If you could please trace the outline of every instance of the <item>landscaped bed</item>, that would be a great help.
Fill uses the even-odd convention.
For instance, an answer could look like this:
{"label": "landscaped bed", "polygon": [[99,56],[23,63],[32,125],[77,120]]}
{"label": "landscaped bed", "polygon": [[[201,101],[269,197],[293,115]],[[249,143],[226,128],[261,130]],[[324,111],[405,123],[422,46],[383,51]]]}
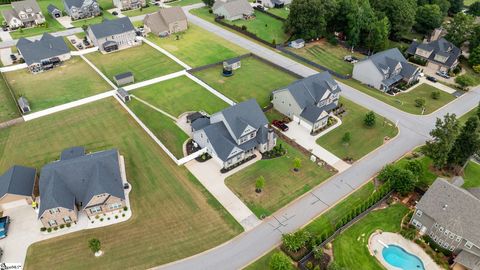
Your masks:
{"label": "landscaped bed", "polygon": [[[282,140],[278,139],[276,145],[281,145],[287,151],[286,155],[278,158],[257,161],[257,162],[227,178],[225,181],[227,186],[236,193],[258,217],[267,216],[271,214],[293,200],[311,189],[330,177],[333,173],[322,167],[310,161],[308,157],[298,150]],[[255,186],[257,179],[262,175],[265,180],[265,187],[261,193],[255,192]],[[293,171],[294,161],[297,158],[301,160],[301,169],[297,172]]]}
{"label": "landscaped bed", "polygon": [[99,52],[90,53],[86,55],[87,59],[91,61],[94,65],[112,81],[114,76],[126,72],[132,72],[134,76],[135,82],[138,82],[158,77],[182,70],[182,67],[168,57],[147,44],[142,44],[142,45],[129,48],[119,51],[107,54],[103,54]]}
{"label": "landscaped bed", "polygon": [[[383,144],[386,137],[392,138],[396,135],[398,131],[394,124],[380,116],[376,114],[376,124],[372,127],[367,127],[364,123],[365,116],[369,111],[363,107],[345,98],[340,97],[340,101],[343,105],[346,112],[341,119],[342,121],[341,125],[318,139],[317,143],[340,158],[357,160]],[[350,134],[350,140],[347,144],[342,139],[348,131]]]}
{"label": "landscaped bed", "polygon": [[19,116],[19,111],[17,108],[16,103],[9,90],[4,79],[2,74],[0,77],[0,123],[7,121]]}
{"label": "landscaped bed", "polygon": [[230,77],[224,77],[222,74],[222,66],[218,65],[207,69],[196,72],[194,75],[210,85],[215,89],[238,103],[254,97],[262,108],[270,104],[271,91],[285,87],[298,79],[292,75],[274,67],[260,60],[252,57],[241,59],[241,68],[234,71],[234,75]]}
{"label": "landscaped bed", "polygon": [[[68,147],[80,145],[85,146],[88,151],[97,151],[116,147],[125,158],[128,179],[132,187],[130,197],[133,216],[129,221],[103,228],[80,231],[33,244],[28,250],[25,269],[51,269],[53,264],[57,269],[145,269],[193,255],[223,243],[241,232],[242,228],[184,167],[179,167],[152,141],[119,104],[111,98],[100,101],[8,128],[0,130],[0,171],[3,172],[15,164],[39,168],[46,163],[58,159],[58,153]],[[95,257],[88,247],[88,239],[97,238],[102,242],[103,257]]]}
{"label": "landscaped bed", "polygon": [[51,70],[36,74],[32,74],[26,69],[4,73],[7,81],[17,97],[22,96],[26,97],[30,104],[32,111],[37,111],[73,101],[110,90],[111,86],[102,78],[84,61],[78,57],[73,57],[69,60],[62,63],[62,65]]}

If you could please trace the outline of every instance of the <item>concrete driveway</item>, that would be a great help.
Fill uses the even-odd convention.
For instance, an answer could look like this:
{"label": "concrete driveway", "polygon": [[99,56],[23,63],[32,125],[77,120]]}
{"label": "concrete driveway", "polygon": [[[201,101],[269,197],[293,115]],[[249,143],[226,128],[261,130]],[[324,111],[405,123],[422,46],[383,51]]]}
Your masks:
{"label": "concrete driveway", "polygon": [[73,26],[71,18],[70,16],[64,16],[62,17],[56,18],[57,21],[64,27],[68,29],[70,28],[74,28],[74,24]]}
{"label": "concrete driveway", "polygon": [[2,48],[4,49],[0,49],[0,59],[3,65],[4,66],[8,66],[13,64],[13,62],[10,56],[12,53],[12,52],[11,48]]}
{"label": "concrete driveway", "polygon": [[[413,89],[422,83],[424,83],[432,86],[450,94],[457,92],[458,91],[454,89],[443,84],[439,82],[433,82],[426,79],[426,77],[421,77],[420,80],[420,82],[413,87],[411,88]],[[444,79],[439,79],[442,80],[446,80]],[[438,75],[437,77],[439,77]]]}

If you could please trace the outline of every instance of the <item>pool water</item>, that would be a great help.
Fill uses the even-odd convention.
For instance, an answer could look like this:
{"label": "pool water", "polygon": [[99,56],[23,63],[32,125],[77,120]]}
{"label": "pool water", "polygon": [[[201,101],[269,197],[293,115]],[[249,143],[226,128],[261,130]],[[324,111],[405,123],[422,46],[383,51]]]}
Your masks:
{"label": "pool water", "polygon": [[394,245],[390,245],[382,250],[382,255],[386,262],[395,267],[397,267],[403,270],[425,270],[423,263],[420,258],[406,251],[402,248],[398,246]]}

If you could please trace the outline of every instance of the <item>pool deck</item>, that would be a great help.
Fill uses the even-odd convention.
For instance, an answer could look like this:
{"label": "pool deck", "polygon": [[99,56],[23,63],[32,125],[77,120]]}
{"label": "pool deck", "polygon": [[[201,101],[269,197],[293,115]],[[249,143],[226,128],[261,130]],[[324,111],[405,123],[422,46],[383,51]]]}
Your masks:
{"label": "pool deck", "polygon": [[382,255],[382,251],[384,247],[383,243],[387,245],[396,245],[401,247],[411,254],[413,254],[421,259],[424,265],[425,269],[432,270],[442,270],[426,253],[422,248],[413,242],[404,238],[401,234],[386,232],[374,232],[370,237],[368,243],[368,248],[371,255],[377,258],[386,269],[391,270],[403,270],[387,263],[384,259]]}

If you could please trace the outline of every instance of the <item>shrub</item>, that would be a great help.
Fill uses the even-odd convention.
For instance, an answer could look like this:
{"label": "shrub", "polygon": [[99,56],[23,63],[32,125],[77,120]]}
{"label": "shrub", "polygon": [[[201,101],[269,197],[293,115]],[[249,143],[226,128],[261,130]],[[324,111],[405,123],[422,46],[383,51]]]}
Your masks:
{"label": "shrub", "polygon": [[269,269],[274,270],[287,270],[292,269],[292,265],[290,259],[284,253],[280,252],[277,252],[273,254],[269,262]]}
{"label": "shrub", "polygon": [[310,261],[308,261],[305,266],[307,267],[305,268],[312,270],[313,268],[313,263]]}
{"label": "shrub", "polygon": [[314,258],[318,260],[322,258],[323,256],[323,251],[321,247],[314,247],[316,248],[312,248],[314,249],[312,250]]}
{"label": "shrub", "polygon": [[125,217],[125,213],[124,214],[123,212],[122,217]]}
{"label": "shrub", "polygon": [[307,242],[310,238],[310,233],[304,230],[300,230],[293,233],[288,234],[284,234],[282,237],[282,241],[283,245],[287,250],[291,252],[295,252],[304,247]]}
{"label": "shrub", "polygon": [[409,61],[422,66],[426,66],[427,62],[428,61],[415,56],[412,56],[408,59]]}
{"label": "shrub", "polygon": [[128,207],[126,206],[122,208],[124,209],[122,210],[127,211],[128,209]]}
{"label": "shrub", "polygon": [[41,227],[40,230],[41,232],[45,232],[47,229],[45,227]]}
{"label": "shrub", "polygon": [[368,112],[365,116],[364,120],[364,124],[368,127],[373,127],[375,125],[376,119],[375,113],[372,111]]}
{"label": "shrub", "polygon": [[48,233],[49,231],[49,234],[52,230],[52,228],[50,226],[47,230]]}
{"label": "shrub", "polygon": [[455,78],[455,82],[461,87],[459,88],[465,89],[469,86],[473,86],[475,83],[475,81],[469,76],[465,75],[461,75]]}
{"label": "shrub", "polygon": [[245,31],[247,30],[247,26],[246,25],[242,25],[241,28],[244,32]]}
{"label": "shrub", "polygon": [[115,215],[115,219],[118,219],[118,215]]}
{"label": "shrub", "polygon": [[104,218],[100,218],[100,221],[103,222]]}
{"label": "shrub", "polygon": [[301,159],[299,158],[295,158],[293,161],[293,166],[295,171],[298,171],[300,169],[301,165]]}
{"label": "shrub", "polygon": [[88,245],[92,252],[95,253],[99,251],[100,251],[101,247],[101,243],[99,239],[95,238],[93,238],[88,241]]}
{"label": "shrub", "polygon": [[97,215],[96,214],[95,219],[99,219],[99,215]]}
{"label": "shrub", "polygon": [[348,145],[351,140],[351,133],[349,132],[345,132],[342,138],[342,143],[346,145]]}
{"label": "shrub", "polygon": [[265,185],[265,180],[263,176],[261,176],[256,180],[255,187],[256,192],[260,193],[263,189]]}
{"label": "shrub", "polygon": [[65,228],[65,224],[61,224],[60,226],[60,230],[61,229]]}
{"label": "shrub", "polygon": [[110,220],[112,218],[108,217],[107,220]]}
{"label": "shrub", "polygon": [[54,227],[53,230],[57,231],[58,229],[58,227]]}
{"label": "shrub", "polygon": [[424,107],[426,102],[425,99],[421,98],[417,98],[419,99],[415,99],[415,106],[420,108]]}
{"label": "shrub", "polygon": [[416,236],[416,229],[414,228],[405,228],[407,229],[403,229],[400,233],[401,235],[407,239],[412,240],[414,240]]}
{"label": "shrub", "polygon": [[479,73],[480,73],[480,64],[478,65],[476,65],[472,67],[474,71],[474,72]]}
{"label": "shrub", "polygon": [[431,98],[437,100],[440,98],[440,92],[438,91],[433,91],[431,94]]}
{"label": "shrub", "polygon": [[66,227],[68,228],[71,227],[71,223],[66,223]]}

